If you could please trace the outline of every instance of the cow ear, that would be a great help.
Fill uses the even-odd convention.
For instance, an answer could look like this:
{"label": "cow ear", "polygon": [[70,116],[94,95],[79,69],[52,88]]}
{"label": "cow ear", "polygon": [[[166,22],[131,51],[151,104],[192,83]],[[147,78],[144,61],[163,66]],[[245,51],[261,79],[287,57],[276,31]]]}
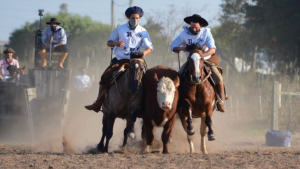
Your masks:
{"label": "cow ear", "polygon": [[179,79],[178,75],[174,81],[175,87],[177,88],[180,84],[180,77]]}

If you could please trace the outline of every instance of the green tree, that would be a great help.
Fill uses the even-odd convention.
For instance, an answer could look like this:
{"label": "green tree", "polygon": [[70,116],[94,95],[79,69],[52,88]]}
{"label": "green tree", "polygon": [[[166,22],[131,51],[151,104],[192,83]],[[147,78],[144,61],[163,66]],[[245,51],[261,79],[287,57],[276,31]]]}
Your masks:
{"label": "green tree", "polygon": [[296,66],[300,67],[300,59],[299,61],[300,54],[299,50],[300,42],[300,10],[299,12],[300,1],[296,0],[274,0],[270,1],[266,0],[253,0],[253,3],[247,3],[244,8],[246,15],[246,21],[245,26],[252,30],[251,37],[255,37],[255,43],[259,44],[265,54],[268,58],[272,57],[279,64],[289,65],[292,67]]}
{"label": "green tree", "polygon": [[[107,49],[106,44],[107,39],[107,35],[110,34],[110,26],[102,23],[93,21],[90,17],[85,16],[83,17],[79,15],[62,12],[60,12],[56,15],[46,14],[42,19],[42,23],[43,29],[49,25],[45,25],[46,22],[49,22],[50,18],[54,17],[58,19],[58,21],[62,23],[61,25],[66,31],[68,35],[68,45],[70,49],[69,55],[77,55],[78,50],[79,51],[83,52],[86,56],[90,56],[93,51],[96,53],[100,53]],[[35,21],[34,23],[26,23],[24,27],[14,31],[10,37],[10,41],[9,45],[16,50],[16,52],[21,60],[26,58],[28,51],[34,48],[34,39],[36,28],[38,27],[39,21]]]}
{"label": "green tree", "polygon": [[249,32],[252,31],[244,26],[245,19],[245,15],[243,12],[242,8],[246,1],[247,0],[224,0],[221,6],[223,13],[220,18],[221,25],[212,29],[212,33],[216,42],[217,48],[217,54],[221,55],[222,59],[228,62],[231,66],[231,67],[235,69],[234,62],[234,58],[241,58],[247,62],[251,63],[255,63],[256,59],[252,56],[255,54],[255,48],[256,44],[253,43],[251,38],[249,38]]}

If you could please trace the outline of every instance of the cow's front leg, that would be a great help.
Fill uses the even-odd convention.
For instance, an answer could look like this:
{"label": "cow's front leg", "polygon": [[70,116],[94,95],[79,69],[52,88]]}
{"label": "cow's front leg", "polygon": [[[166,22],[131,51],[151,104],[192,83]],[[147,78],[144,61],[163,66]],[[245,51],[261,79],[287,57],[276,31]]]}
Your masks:
{"label": "cow's front leg", "polygon": [[153,129],[154,127],[152,123],[151,122],[152,119],[150,118],[143,118],[144,126],[145,126],[146,140],[147,145],[146,146],[143,151],[145,153],[149,153],[150,151],[150,146],[152,146],[154,139]]}
{"label": "cow's front leg", "polygon": [[174,114],[164,126],[164,129],[162,135],[163,148],[163,152],[164,154],[168,154],[169,153],[167,144],[171,142],[172,138],[172,130],[174,126],[176,119],[176,114]]}

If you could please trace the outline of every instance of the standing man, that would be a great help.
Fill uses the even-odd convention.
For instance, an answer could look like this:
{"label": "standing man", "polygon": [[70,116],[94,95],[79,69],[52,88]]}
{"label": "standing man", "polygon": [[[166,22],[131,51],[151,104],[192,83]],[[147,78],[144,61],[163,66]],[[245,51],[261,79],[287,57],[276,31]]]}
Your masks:
{"label": "standing man", "polygon": [[115,28],[109,38],[107,42],[107,46],[114,47],[113,53],[117,56],[112,59],[110,66],[106,69],[101,77],[99,91],[97,99],[94,103],[85,107],[86,109],[96,111],[94,112],[99,112],[102,105],[105,99],[105,94],[111,84],[111,80],[114,72],[118,70],[123,64],[129,63],[130,59],[130,52],[139,52],[141,58],[143,58],[147,55],[151,53],[153,49],[153,46],[149,34],[146,29],[139,25],[139,19],[143,16],[144,12],[143,12],[142,8],[135,6],[129,8],[124,12],[129,21],[126,23]]}
{"label": "standing man", "polygon": [[[212,62],[211,66],[212,70],[212,76],[216,84],[217,92],[219,95],[221,100],[217,100],[217,107],[219,111],[224,112],[225,112],[225,107],[223,101],[225,97],[223,79],[221,74],[218,70],[216,66],[216,62],[213,61],[215,60],[210,60],[212,55],[215,54],[216,49],[215,42],[211,33],[210,28],[206,28],[207,25],[208,27],[208,22],[203,18],[199,15],[195,14],[194,15],[184,18],[185,22],[191,26],[189,27],[184,27],[184,29],[176,39],[172,42],[171,47],[171,51],[178,53],[181,51],[185,52],[187,57],[189,56],[189,52],[188,52],[191,47],[197,45],[201,47],[206,44],[206,48],[204,52],[200,50],[200,56],[206,60]],[[186,62],[181,68],[178,73],[182,75],[185,68]]]}
{"label": "standing man", "polygon": [[45,67],[47,66],[46,53],[46,49],[49,49],[51,41],[52,41],[52,52],[61,52],[61,55],[59,59],[59,67],[62,68],[63,68],[63,64],[68,54],[68,47],[66,46],[67,42],[67,38],[65,30],[61,27],[57,25],[59,25],[62,23],[58,22],[56,18],[51,18],[50,22],[46,22],[46,24],[51,25],[45,29],[42,37],[43,47],[41,51],[40,52],[43,64],[42,66]]}
{"label": "standing man", "polygon": [[14,60],[13,56],[15,52],[12,48],[7,48],[3,53],[5,54],[5,58],[1,60],[0,61],[0,80],[2,80],[4,82],[8,80],[11,76],[12,75],[16,72],[18,72],[20,74],[24,74],[24,70],[23,69],[19,69],[19,63],[15,58]]}

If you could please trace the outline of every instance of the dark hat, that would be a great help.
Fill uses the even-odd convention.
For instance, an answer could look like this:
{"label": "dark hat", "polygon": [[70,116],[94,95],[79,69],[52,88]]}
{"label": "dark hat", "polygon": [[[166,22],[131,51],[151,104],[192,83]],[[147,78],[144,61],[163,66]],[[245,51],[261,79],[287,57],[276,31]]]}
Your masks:
{"label": "dark hat", "polygon": [[186,17],[185,19],[184,17],[184,21],[188,24],[192,23],[190,22],[201,23],[199,24],[203,27],[208,26],[208,22],[203,18],[199,15],[198,14],[194,14],[194,15]]}
{"label": "dark hat", "polygon": [[135,6],[131,7],[129,7],[125,12],[126,17],[129,18],[131,18],[129,17],[133,14],[139,14],[140,16],[141,17],[142,17],[144,13],[142,9],[142,8]]}
{"label": "dark hat", "polygon": [[57,24],[58,25],[62,24],[56,20],[58,19],[54,18],[52,18],[51,17],[50,22],[46,22],[46,24],[50,24],[49,25],[53,22]]}
{"label": "dark hat", "polygon": [[8,48],[2,52],[5,54],[6,53],[15,53],[15,52],[12,48]]}

